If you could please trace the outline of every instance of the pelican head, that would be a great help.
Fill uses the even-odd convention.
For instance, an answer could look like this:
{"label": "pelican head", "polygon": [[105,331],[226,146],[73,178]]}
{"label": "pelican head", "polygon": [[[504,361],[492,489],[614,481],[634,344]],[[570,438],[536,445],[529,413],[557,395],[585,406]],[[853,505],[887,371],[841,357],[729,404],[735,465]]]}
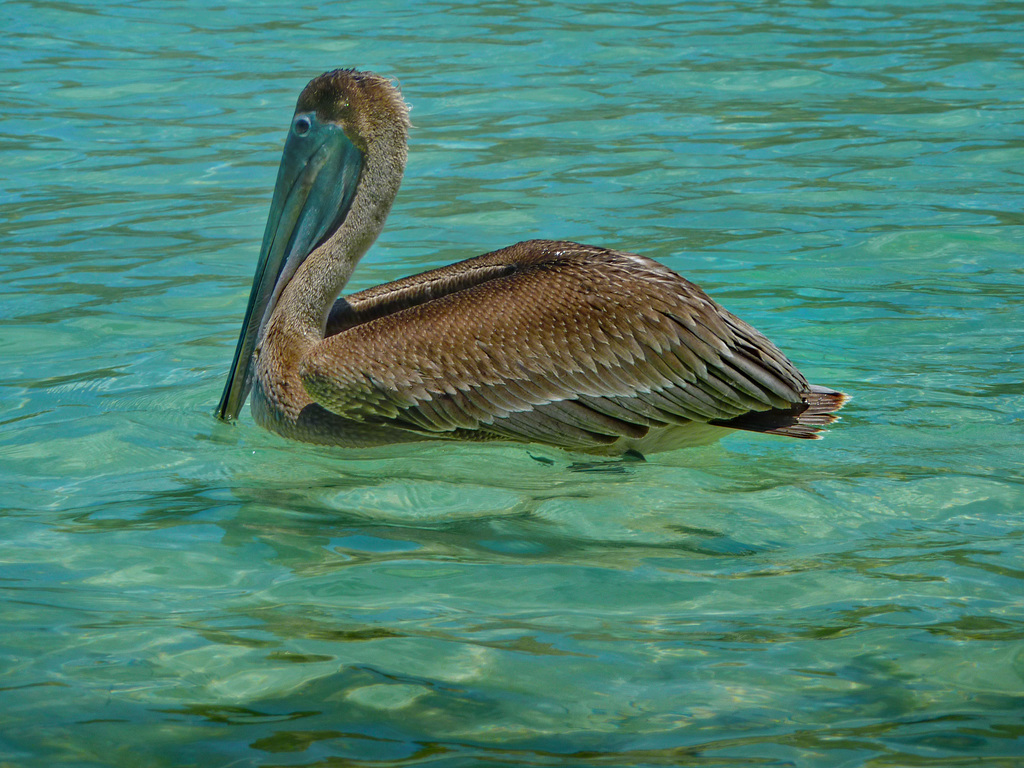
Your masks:
{"label": "pelican head", "polygon": [[253,376],[252,357],[287,285],[310,255],[323,253],[332,263],[324,279],[331,283],[326,306],[319,308],[325,322],[329,304],[338,294],[360,258],[379,233],[397,189],[405,163],[408,110],[396,88],[377,74],[337,69],[314,78],[300,94],[286,140],[245,317],[227,381],[216,413],[222,420],[236,419],[251,389]]}

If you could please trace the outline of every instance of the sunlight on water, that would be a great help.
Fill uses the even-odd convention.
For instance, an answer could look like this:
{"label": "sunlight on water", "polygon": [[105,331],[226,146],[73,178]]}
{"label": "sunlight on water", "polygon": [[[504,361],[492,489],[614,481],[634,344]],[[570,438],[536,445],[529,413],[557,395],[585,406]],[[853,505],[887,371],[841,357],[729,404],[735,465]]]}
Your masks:
{"label": "sunlight on water", "polygon": [[[3,260],[0,569],[0,766],[653,765],[1014,766],[1024,752],[1024,568],[1021,564],[1022,438],[1024,14],[1016,3],[590,3],[150,3],[9,1],[5,5],[0,141]],[[355,290],[533,237],[566,238],[644,253],[685,274],[776,341],[813,380],[854,394],[841,423],[816,443],[735,434],[709,447],[649,456],[647,462],[599,461],[537,446],[431,444],[348,452],[290,443],[258,430],[247,415],[233,428],[212,418],[238,332],[292,104],[308,78],[338,65],[374,69],[397,78],[414,112],[407,179],[384,233],[351,282]]]}

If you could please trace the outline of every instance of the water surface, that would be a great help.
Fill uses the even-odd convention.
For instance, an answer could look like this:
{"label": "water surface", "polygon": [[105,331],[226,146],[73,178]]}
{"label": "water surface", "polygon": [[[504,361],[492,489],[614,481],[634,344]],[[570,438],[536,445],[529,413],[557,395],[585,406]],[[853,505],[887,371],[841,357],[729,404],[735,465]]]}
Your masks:
{"label": "water surface", "polygon": [[[1024,563],[1020,557],[1024,390],[1024,10],[1013,2],[416,3],[53,2],[10,0],[4,4],[0,76],[0,357],[0,474],[0,766],[645,765],[1014,766],[1024,752]],[[738,434],[708,448],[652,456],[646,464],[579,466],[581,456],[522,446],[424,445],[353,454],[290,443],[258,430],[247,415],[233,428],[212,419],[240,325],[284,136],[297,92],[315,73],[351,65],[395,76],[414,110],[408,175],[386,230],[353,279],[355,290],[532,237],[567,238],[645,253],[680,271],[773,338],[813,380],[855,395],[828,439],[812,443]]]}

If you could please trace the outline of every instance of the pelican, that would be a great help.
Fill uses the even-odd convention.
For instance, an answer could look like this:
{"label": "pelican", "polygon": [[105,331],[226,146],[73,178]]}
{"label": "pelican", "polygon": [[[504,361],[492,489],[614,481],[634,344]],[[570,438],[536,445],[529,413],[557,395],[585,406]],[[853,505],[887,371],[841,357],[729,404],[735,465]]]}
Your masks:
{"label": "pelican", "polygon": [[261,426],[285,437],[313,443],[363,447],[433,439],[531,442],[596,454],[648,453],[710,442],[734,429],[814,439],[848,398],[834,389],[812,385],[765,336],[714,302],[700,288],[659,263],[643,256],[564,241],[533,240],[339,298],[360,259],[379,235],[400,186],[407,156],[408,106],[389,80],[369,72],[337,69],[314,78],[300,94],[286,140],[247,310],[217,415],[226,422],[236,419],[251,389],[253,418]]}

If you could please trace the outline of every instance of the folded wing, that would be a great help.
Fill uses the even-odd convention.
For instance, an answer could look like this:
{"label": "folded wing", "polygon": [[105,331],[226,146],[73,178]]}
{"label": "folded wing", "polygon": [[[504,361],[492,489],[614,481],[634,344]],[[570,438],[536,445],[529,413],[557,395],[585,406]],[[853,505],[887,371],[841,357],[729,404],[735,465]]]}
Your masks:
{"label": "folded wing", "polygon": [[[792,432],[774,428],[770,414],[790,414],[795,425],[817,391],[765,336],[713,302],[699,288],[658,263],[642,257],[567,242],[531,241],[356,294],[337,302],[328,321],[327,336],[302,360],[302,381],[313,400],[339,416],[442,437],[538,441],[581,450],[609,444],[624,437],[639,439],[656,428],[702,421],[807,438],[832,418],[819,414],[815,423]],[[766,414],[761,424],[753,415]]]}

